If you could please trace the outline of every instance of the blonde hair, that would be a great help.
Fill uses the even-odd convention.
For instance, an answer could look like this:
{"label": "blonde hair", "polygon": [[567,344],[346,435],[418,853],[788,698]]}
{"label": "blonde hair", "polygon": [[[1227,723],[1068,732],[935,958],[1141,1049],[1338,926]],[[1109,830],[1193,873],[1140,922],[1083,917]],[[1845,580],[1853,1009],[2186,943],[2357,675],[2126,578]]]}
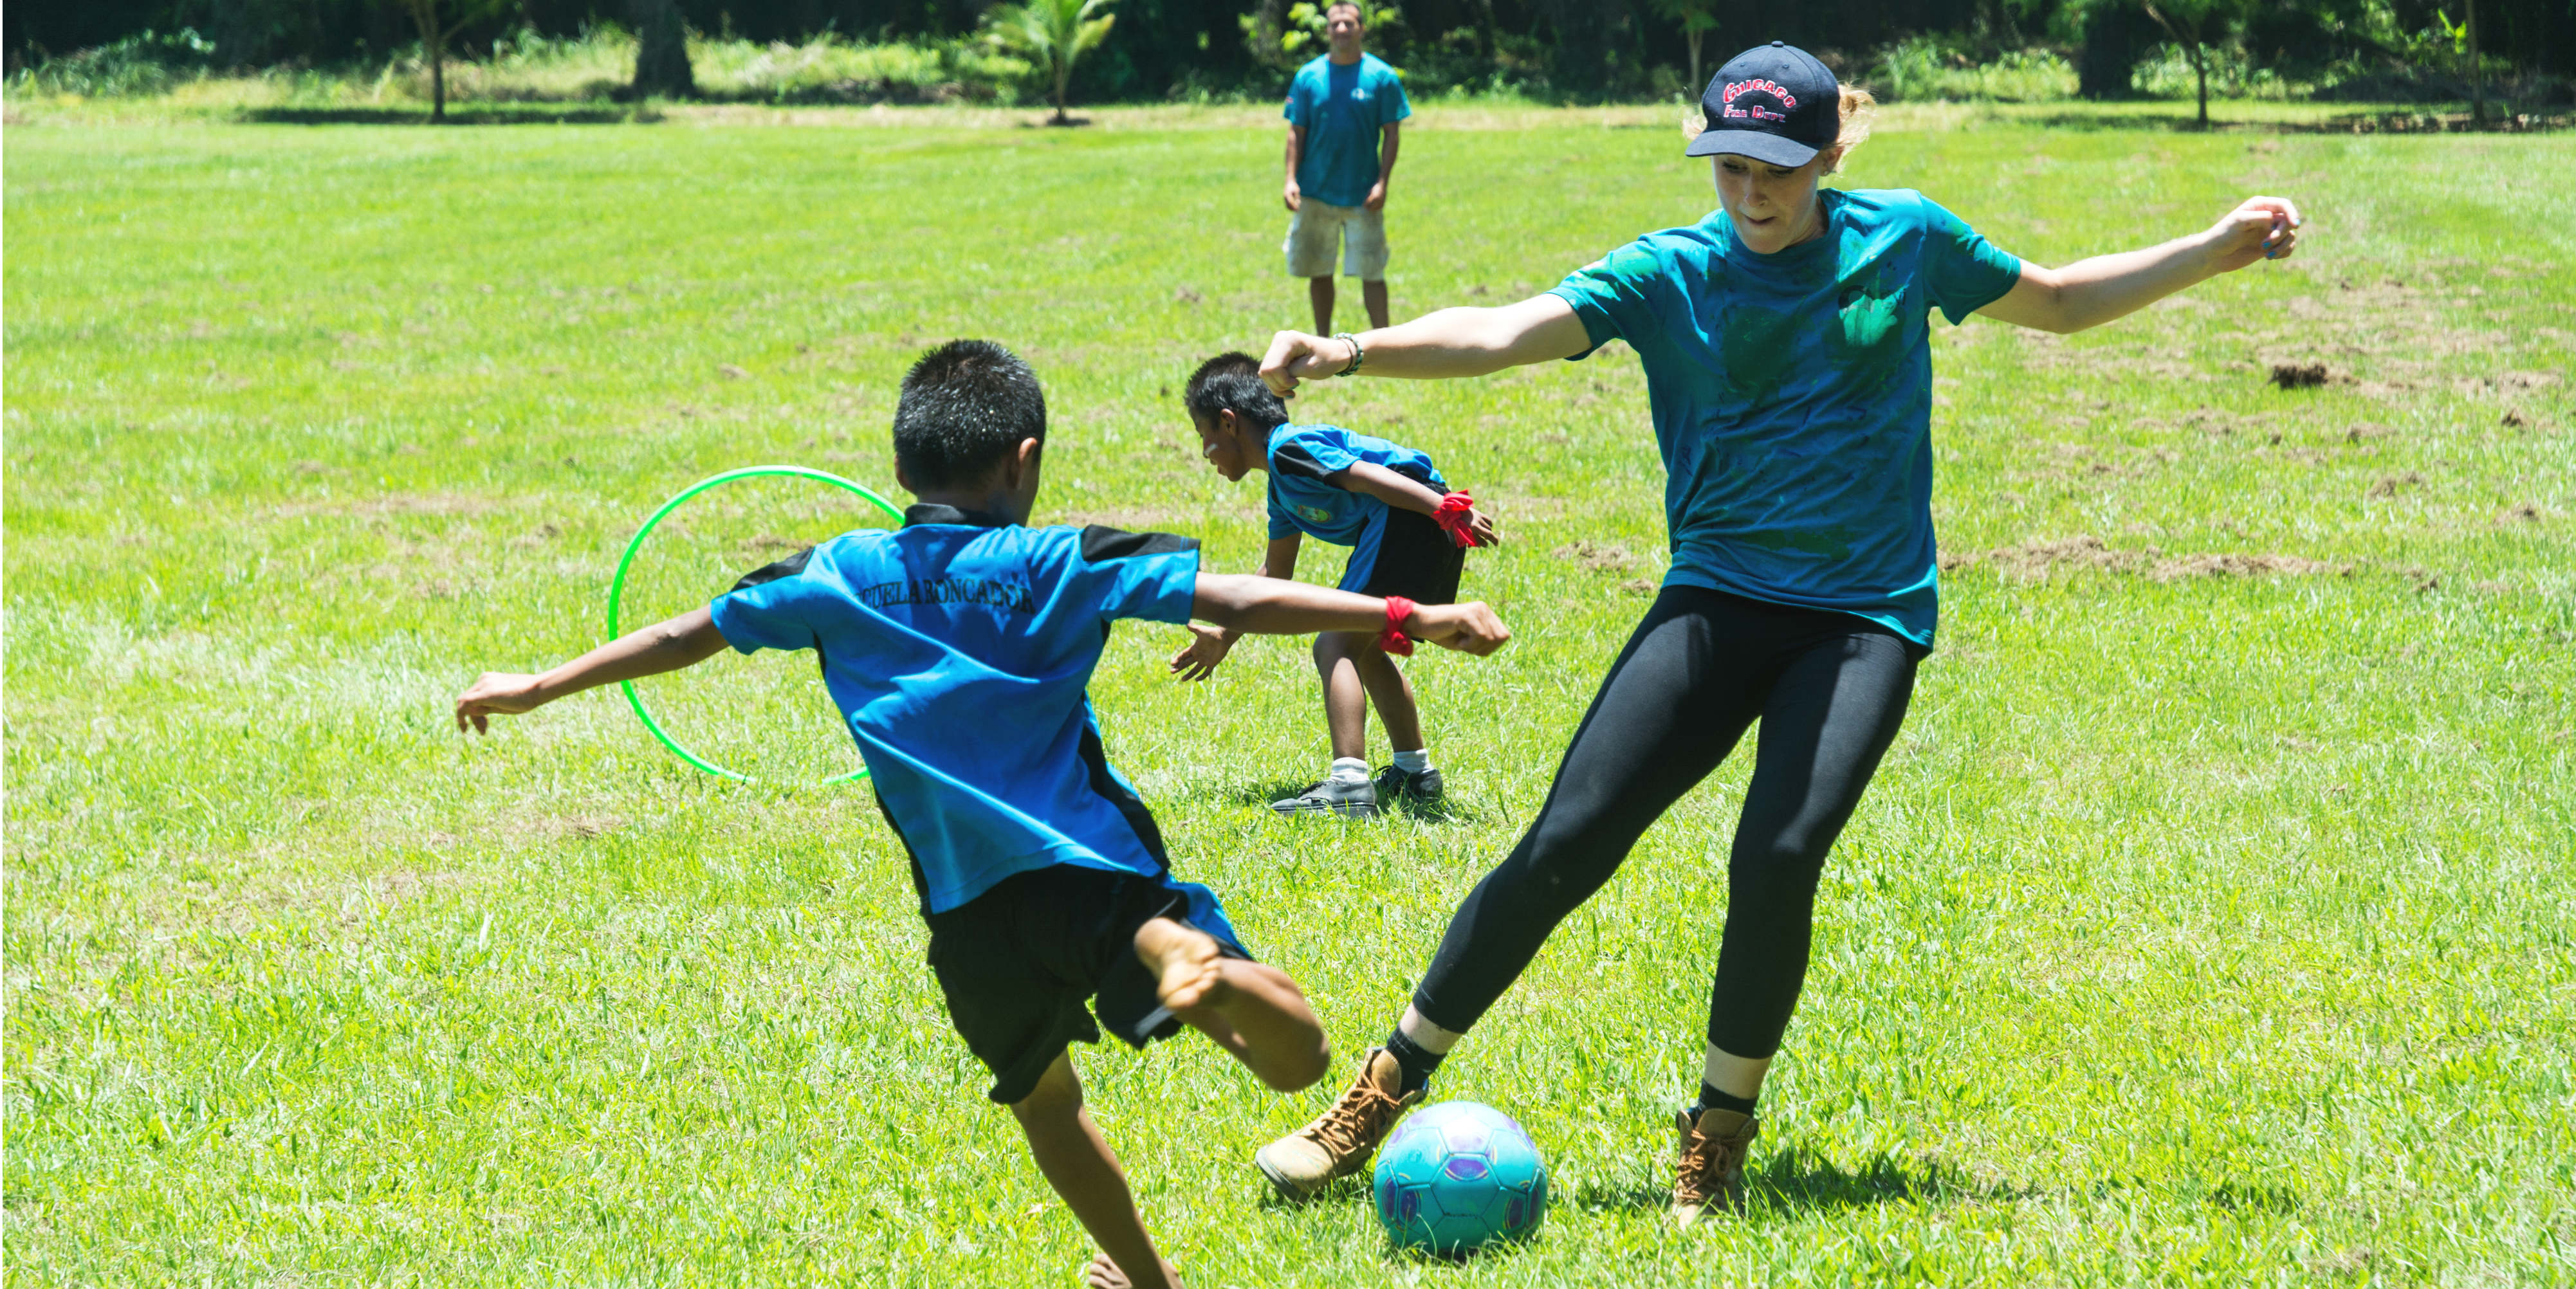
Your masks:
{"label": "blonde hair", "polygon": [[1844,84],[1840,89],[1838,132],[1834,147],[1840,150],[1833,173],[1839,173],[1843,162],[1848,160],[1850,153],[1869,137],[1876,104],[1874,96],[1866,90]]}

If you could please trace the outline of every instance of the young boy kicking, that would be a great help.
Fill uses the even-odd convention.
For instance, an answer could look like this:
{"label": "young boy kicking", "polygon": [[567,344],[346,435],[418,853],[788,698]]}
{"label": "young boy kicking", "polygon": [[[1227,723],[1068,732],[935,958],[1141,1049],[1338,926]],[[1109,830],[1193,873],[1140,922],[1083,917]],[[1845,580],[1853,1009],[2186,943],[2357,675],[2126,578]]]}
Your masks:
{"label": "young boy kicking", "polygon": [[[1452,492],[1426,453],[1331,425],[1291,425],[1284,405],[1259,376],[1259,359],[1229,352],[1204,362],[1185,388],[1185,403],[1202,443],[1202,455],[1230,483],[1257,469],[1268,475],[1269,543],[1259,575],[1282,580],[1293,578],[1303,534],[1353,549],[1339,586],[1358,593],[1438,606],[1455,600],[1465,547],[1496,544],[1496,528],[1464,492]],[[1313,656],[1323,684],[1332,758],[1326,779],[1272,807],[1282,813],[1371,817],[1396,799],[1437,800],[1445,786],[1430,764],[1414,690],[1374,631],[1330,631],[1317,635]],[[1192,628],[1197,639],[1173,659],[1170,667],[1185,680],[1202,680],[1220,664],[1240,632],[1221,626]],[[1372,783],[1366,758],[1365,720],[1374,701],[1392,749],[1392,763]]]}
{"label": "young boy kicking", "polygon": [[1194,539],[1090,527],[1023,528],[1038,493],[1046,410],[1035,375],[1009,351],[986,341],[956,341],[925,354],[904,379],[893,429],[898,482],[918,498],[899,530],[855,530],[750,574],[709,605],[631,634],[541,675],[483,674],[456,704],[459,729],[603,684],[687,668],[725,649],[817,649],[825,683],[869,766],[880,809],[906,850],[930,935],[928,958],[959,1034],[995,1077],[990,1099],[1010,1107],[1042,1172],[1100,1248],[1086,1278],[1097,1287],[1178,1283],[1146,1232],[1114,1155],[1085,1108],[1067,1045],[1099,1040],[1099,1022],[1134,1047],[1194,1027],[1282,1092],[1310,1086],[1328,1068],[1327,1042],[1295,982],[1249,958],[1211,890],[1173,877],[1154,817],[1109,764],[1085,689],[1115,620],[1181,622],[1196,616],[1240,632],[1389,631],[1484,655],[1509,638],[1484,604],[1416,607],[1255,577],[1201,575]]}

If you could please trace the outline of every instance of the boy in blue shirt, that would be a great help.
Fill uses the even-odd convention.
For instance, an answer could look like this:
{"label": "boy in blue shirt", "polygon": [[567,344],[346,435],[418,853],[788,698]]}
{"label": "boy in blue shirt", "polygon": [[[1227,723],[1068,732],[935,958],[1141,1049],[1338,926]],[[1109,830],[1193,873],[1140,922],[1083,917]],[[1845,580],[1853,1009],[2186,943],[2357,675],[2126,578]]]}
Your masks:
{"label": "boy in blue shirt", "polygon": [[996,1076],[990,1099],[1010,1106],[1042,1171],[1101,1248],[1088,1277],[1096,1285],[1177,1283],[1145,1232],[1116,1159],[1084,1107],[1067,1045],[1098,1040],[1100,1022],[1137,1048],[1189,1025],[1218,1043],[1274,1089],[1307,1087],[1329,1064],[1325,1036],[1294,981],[1248,956],[1211,890],[1173,877],[1153,816],[1108,762],[1085,688],[1115,621],[1124,617],[1180,623],[1195,615],[1237,631],[1386,630],[1483,655],[1509,638],[1486,606],[1416,607],[1252,577],[1201,575],[1195,539],[1094,527],[1023,528],[1037,496],[1046,411],[1035,377],[1021,360],[991,342],[956,341],[925,354],[905,379],[893,429],[899,483],[919,498],[899,530],[854,530],[748,575],[708,606],[641,630],[541,675],[484,674],[456,703],[460,730],[599,685],[689,667],[725,649],[816,649],[826,686],[866,759],[882,813],[906,849],[930,934],[928,957],[960,1036]]}
{"label": "boy in blue shirt", "polygon": [[[1425,453],[1337,426],[1289,424],[1285,406],[1261,379],[1257,358],[1229,352],[1204,362],[1187,385],[1184,398],[1208,462],[1231,483],[1258,469],[1268,476],[1269,542],[1260,575],[1292,579],[1304,534],[1353,549],[1339,587],[1356,593],[1435,605],[1455,600],[1465,547],[1498,542],[1496,528],[1464,492],[1453,492]],[[1272,806],[1282,814],[1372,817],[1399,798],[1429,803],[1443,795],[1444,781],[1429,761],[1414,690],[1375,632],[1319,633],[1313,653],[1323,683],[1333,759],[1326,779]],[[1198,638],[1171,662],[1184,680],[1200,680],[1217,668],[1239,633],[1220,627],[1192,627]],[[1392,763],[1372,782],[1366,761],[1365,720],[1373,700],[1393,750]]]}

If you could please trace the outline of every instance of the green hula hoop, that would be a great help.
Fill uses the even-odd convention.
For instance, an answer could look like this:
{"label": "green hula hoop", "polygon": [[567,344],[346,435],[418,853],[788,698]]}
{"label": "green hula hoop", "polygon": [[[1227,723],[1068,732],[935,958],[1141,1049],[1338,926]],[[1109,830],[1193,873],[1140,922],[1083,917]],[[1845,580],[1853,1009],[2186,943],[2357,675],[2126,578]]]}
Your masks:
{"label": "green hula hoop", "polygon": [[[860,496],[897,521],[903,518],[902,511],[876,492],[856,482],[822,471],[799,466],[770,465],[736,468],[705,478],[671,497],[652,513],[629,541],[617,565],[608,600],[607,627],[611,640],[621,636],[619,613],[625,581],[633,559],[650,533],[676,508],[704,491],[722,484],[753,477],[776,476],[801,478],[828,484]],[[751,777],[713,764],[686,748],[659,725],[631,681],[620,681],[620,687],[637,717],[658,742],[685,762],[711,775],[751,783]],[[822,781],[826,784],[850,782],[867,776],[865,767],[851,773]]]}

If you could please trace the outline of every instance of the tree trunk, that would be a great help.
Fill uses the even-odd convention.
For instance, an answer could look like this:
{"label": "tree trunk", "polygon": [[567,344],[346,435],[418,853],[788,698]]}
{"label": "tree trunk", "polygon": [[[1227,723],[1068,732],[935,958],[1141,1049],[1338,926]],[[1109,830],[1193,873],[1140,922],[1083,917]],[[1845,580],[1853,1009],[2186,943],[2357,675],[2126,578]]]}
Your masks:
{"label": "tree trunk", "polygon": [[2465,0],[2467,39],[2472,66],[2473,122],[2483,128],[2487,120],[2479,24],[2476,0]]}
{"label": "tree trunk", "polygon": [[1070,57],[1059,53],[1054,71],[1054,100],[1056,111],[1052,123],[1058,125],[1070,125],[1070,120],[1067,110],[1067,93],[1071,67]]}
{"label": "tree trunk", "polygon": [[2191,48],[2198,89],[2198,128],[2205,130],[2209,129],[2207,81],[2204,48],[2195,32]]}
{"label": "tree trunk", "polygon": [[2143,51],[2153,43],[2159,25],[2135,4],[2107,4],[2085,10],[2083,40],[2079,61],[2079,96],[2089,100],[2126,99],[2132,94],[2133,71]]}
{"label": "tree trunk", "polygon": [[429,52],[432,64],[433,78],[433,107],[432,122],[444,123],[444,85],[443,76],[444,46],[443,33],[439,33],[434,26],[428,34]]}
{"label": "tree trunk", "polygon": [[636,98],[658,95],[668,97],[687,97],[696,95],[693,72],[686,45],[686,25],[674,0],[631,0],[630,10],[639,38],[637,59],[629,96]]}
{"label": "tree trunk", "polygon": [[1703,43],[1706,32],[1697,28],[1687,31],[1691,64],[1691,75],[1690,86],[1695,94],[1705,92],[1705,82],[1701,79]]}

